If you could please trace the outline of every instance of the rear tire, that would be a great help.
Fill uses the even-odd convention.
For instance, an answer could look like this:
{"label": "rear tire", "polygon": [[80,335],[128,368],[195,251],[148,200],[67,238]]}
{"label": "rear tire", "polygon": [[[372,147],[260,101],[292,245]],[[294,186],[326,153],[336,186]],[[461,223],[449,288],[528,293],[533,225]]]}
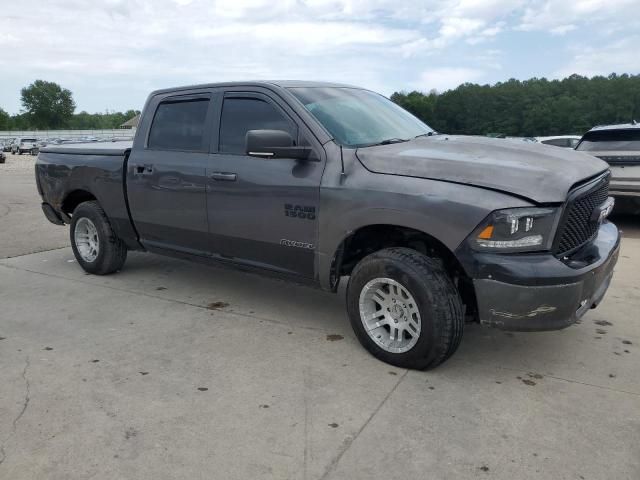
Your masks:
{"label": "rear tire", "polygon": [[87,201],[77,206],[73,213],[70,228],[70,238],[73,251],[76,259],[80,265],[86,272],[99,275],[106,275],[120,270],[124,264],[127,256],[127,248],[123,241],[116,236],[105,213],[97,201]]}
{"label": "rear tire", "polygon": [[458,292],[439,260],[407,248],[389,248],[374,253],[366,257],[357,264],[350,277],[347,289],[347,308],[352,327],[358,339],[365,348],[378,359],[398,367],[422,370],[433,368],[445,361],[456,351],[462,339],[464,323],[463,306]]}

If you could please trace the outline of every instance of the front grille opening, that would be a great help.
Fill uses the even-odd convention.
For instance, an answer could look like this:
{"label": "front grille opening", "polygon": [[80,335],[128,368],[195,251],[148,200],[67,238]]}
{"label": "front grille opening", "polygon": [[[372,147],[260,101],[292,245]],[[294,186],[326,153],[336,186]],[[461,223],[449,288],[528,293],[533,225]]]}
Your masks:
{"label": "front grille opening", "polygon": [[593,185],[579,186],[571,192],[556,236],[556,245],[553,252],[558,256],[565,256],[575,251],[595,238],[599,228],[598,222],[592,220],[593,211],[608,199],[610,174],[606,175],[595,181]]}

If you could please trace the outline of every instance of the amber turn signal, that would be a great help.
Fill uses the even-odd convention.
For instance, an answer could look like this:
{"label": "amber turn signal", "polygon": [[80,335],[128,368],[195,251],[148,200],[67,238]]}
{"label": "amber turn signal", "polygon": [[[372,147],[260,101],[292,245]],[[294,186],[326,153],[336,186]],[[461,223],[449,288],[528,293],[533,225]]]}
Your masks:
{"label": "amber turn signal", "polygon": [[493,234],[494,228],[491,224],[481,231],[477,238],[485,240],[491,239]]}

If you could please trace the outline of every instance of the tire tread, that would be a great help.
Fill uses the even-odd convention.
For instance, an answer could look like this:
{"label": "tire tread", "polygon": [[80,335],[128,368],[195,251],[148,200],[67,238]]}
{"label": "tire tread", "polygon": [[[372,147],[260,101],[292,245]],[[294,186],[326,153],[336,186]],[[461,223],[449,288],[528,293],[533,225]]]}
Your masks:
{"label": "tire tread", "polygon": [[[74,211],[70,231],[71,241],[76,258],[80,264],[87,272],[99,275],[106,275],[120,270],[123,266],[126,260],[128,250],[125,243],[118,237],[113,230],[106,214],[98,202],[94,200],[84,202],[78,205]],[[74,231],[75,221],[82,216],[87,216],[92,214],[98,218],[100,225],[95,226],[104,233],[106,237],[106,245],[100,246],[104,253],[100,261],[94,265],[86,264],[77,252],[74,242]]]}
{"label": "tire tread", "polygon": [[[434,347],[419,359],[412,359],[411,364],[405,366],[422,370],[433,368],[450,358],[460,345],[464,328],[464,318],[462,302],[457,290],[439,258],[435,257],[430,257],[410,248],[400,247],[394,247],[375,252],[364,258],[354,269],[352,277],[375,262],[385,261],[398,262],[409,267],[423,284],[425,293],[435,313],[430,320],[434,323],[434,331],[437,336],[434,343]],[[357,321],[359,321],[359,312],[349,312],[354,323],[353,315],[358,315]],[[375,351],[365,344],[366,348],[375,355]],[[347,295],[358,294],[350,291],[348,286]],[[415,296],[418,292],[412,292]]]}

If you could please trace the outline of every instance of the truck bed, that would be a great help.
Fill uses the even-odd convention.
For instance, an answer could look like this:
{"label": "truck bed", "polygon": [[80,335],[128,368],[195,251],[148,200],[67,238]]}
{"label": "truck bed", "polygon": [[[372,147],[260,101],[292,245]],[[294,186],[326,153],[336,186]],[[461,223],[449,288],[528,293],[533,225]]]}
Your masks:
{"label": "truck bed", "polygon": [[136,234],[128,211],[126,191],[126,160],[133,141],[118,141],[120,142],[80,143],[46,147],[41,149],[35,165],[37,186],[43,201],[43,209],[51,208],[65,223],[69,223],[69,217],[78,203],[94,199],[98,201],[108,216],[116,233],[131,248],[138,247]]}
{"label": "truck bed", "polygon": [[104,142],[99,142],[81,143],[57,145],[47,146],[40,149],[40,152],[48,153],[65,154],[95,155],[120,156],[124,156],[127,150],[131,149],[132,145],[132,140],[126,140],[128,141]]}

